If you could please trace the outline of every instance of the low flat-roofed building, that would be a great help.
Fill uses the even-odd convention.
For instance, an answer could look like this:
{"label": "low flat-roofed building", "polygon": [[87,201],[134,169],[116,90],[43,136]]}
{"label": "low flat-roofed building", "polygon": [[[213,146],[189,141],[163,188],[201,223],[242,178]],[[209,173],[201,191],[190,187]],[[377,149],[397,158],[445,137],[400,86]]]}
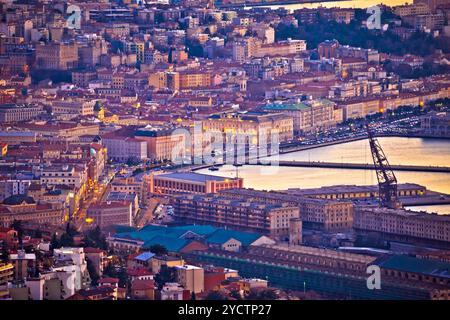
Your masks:
{"label": "low flat-roofed building", "polygon": [[381,234],[388,238],[411,242],[433,243],[448,247],[450,244],[450,216],[433,214],[418,212],[402,209],[395,209],[361,206],[355,206],[354,213],[354,221],[353,228],[358,232],[366,233],[369,232],[376,232]]}
{"label": "low flat-roofed building", "polygon": [[421,287],[427,288],[432,287],[434,288],[430,292],[430,298],[434,300],[450,300],[450,263],[436,260],[426,259],[403,255],[394,255],[381,259],[376,264],[381,268],[381,277],[399,281],[407,281]]}
{"label": "low flat-roofed building", "polygon": [[305,246],[271,245],[263,245],[261,246],[254,246],[250,247],[248,253],[255,256],[261,256],[274,259],[282,263],[291,262],[308,269],[312,268],[323,271],[342,272],[362,275],[366,274],[366,267],[376,261],[376,257],[372,256],[358,254],[338,251],[330,249],[320,248]]}
{"label": "low flat-roofed building", "polygon": [[243,178],[226,178],[218,176],[209,175],[192,172],[174,172],[176,173],[154,174],[150,174],[149,185],[151,193],[160,194],[192,193],[196,194],[215,193],[225,189],[238,188],[243,188]]}

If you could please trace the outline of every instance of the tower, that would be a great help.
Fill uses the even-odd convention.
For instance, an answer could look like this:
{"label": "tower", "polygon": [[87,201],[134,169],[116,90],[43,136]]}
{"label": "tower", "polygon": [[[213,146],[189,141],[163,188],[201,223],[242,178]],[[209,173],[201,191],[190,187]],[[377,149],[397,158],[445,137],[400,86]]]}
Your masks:
{"label": "tower", "polygon": [[289,220],[289,245],[301,245],[302,243],[302,220],[299,218],[293,218]]}

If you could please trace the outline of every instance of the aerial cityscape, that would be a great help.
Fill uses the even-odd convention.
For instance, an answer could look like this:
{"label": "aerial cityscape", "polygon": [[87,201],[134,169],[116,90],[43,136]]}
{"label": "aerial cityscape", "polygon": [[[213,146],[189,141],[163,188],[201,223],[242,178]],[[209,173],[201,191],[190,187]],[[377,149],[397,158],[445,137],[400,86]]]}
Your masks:
{"label": "aerial cityscape", "polygon": [[[297,300],[450,300],[450,0],[97,0],[0,0],[0,300],[143,300],[199,301]],[[270,314],[270,303],[267,310],[248,307],[242,314]],[[178,314],[203,314],[187,307]]]}

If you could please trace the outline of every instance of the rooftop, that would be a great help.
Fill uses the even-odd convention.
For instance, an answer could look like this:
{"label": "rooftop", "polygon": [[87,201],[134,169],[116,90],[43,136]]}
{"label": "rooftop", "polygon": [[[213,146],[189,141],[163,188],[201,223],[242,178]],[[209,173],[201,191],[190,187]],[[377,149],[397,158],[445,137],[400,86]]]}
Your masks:
{"label": "rooftop", "polygon": [[143,242],[143,248],[149,248],[153,245],[158,244],[163,246],[170,252],[178,252],[183,248],[194,240],[198,240],[216,244],[226,243],[231,237],[241,242],[244,246],[249,245],[261,237],[262,235],[258,233],[244,232],[232,230],[219,229],[209,225],[195,225],[173,226],[160,226],[148,225],[136,231],[118,233],[114,235],[115,239],[120,241],[121,238],[124,241],[131,239]]}
{"label": "rooftop", "polygon": [[227,180],[236,180],[233,178],[228,178],[217,176],[197,173],[191,172],[175,172],[173,173],[161,174],[156,176],[156,177],[160,177],[177,180],[182,180],[187,181],[204,183],[207,181],[217,181],[221,182]]}
{"label": "rooftop", "polygon": [[402,271],[417,273],[435,276],[450,278],[450,263],[434,260],[424,259],[420,259],[413,257],[402,255],[394,255],[379,263],[379,266],[383,268],[392,269]]}
{"label": "rooftop", "polygon": [[153,257],[155,256],[155,254],[151,252],[144,252],[134,258],[136,260],[142,261],[146,262],[147,261]]}

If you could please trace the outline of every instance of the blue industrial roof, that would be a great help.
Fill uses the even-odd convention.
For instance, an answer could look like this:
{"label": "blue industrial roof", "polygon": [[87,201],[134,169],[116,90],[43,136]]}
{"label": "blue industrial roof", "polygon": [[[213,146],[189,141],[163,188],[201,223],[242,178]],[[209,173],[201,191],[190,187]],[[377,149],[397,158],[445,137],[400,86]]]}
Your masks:
{"label": "blue industrial roof", "polygon": [[224,177],[211,175],[201,174],[193,172],[173,172],[175,173],[170,173],[158,175],[158,176],[172,179],[181,180],[186,180],[196,182],[204,182],[213,180],[218,181],[224,181],[225,179],[229,179],[231,178],[226,178]]}
{"label": "blue industrial roof", "polygon": [[189,231],[202,236],[211,234],[217,230],[218,229],[210,225],[187,225],[185,226],[181,226],[173,227],[173,229],[179,230],[184,232],[183,234]]}
{"label": "blue industrial roof", "polygon": [[413,257],[402,255],[394,255],[379,263],[380,266],[386,268],[402,271],[431,275],[450,278],[450,263],[435,260],[425,259],[420,259]]}
{"label": "blue industrial roof", "polygon": [[190,240],[161,236],[157,236],[150,240],[145,242],[143,246],[143,249],[147,249],[156,244],[160,245],[164,247],[170,252],[178,252],[189,243],[191,242]]}
{"label": "blue industrial roof", "polygon": [[169,227],[163,226],[147,225],[139,230],[130,232],[124,232],[115,234],[115,237],[127,239],[139,240],[144,242],[143,249],[148,248],[153,245],[159,244],[167,248],[168,251],[177,252],[193,240],[182,237],[187,233],[191,232],[210,243],[221,244],[233,238],[241,242],[245,246],[249,245],[262,236],[262,235],[258,233],[244,232],[217,228],[210,225],[193,225],[173,226]]}
{"label": "blue industrial roof", "polygon": [[155,256],[155,254],[149,251],[150,252],[144,252],[141,254],[135,257],[136,260],[147,262],[149,260],[154,256]]}
{"label": "blue industrial roof", "polygon": [[247,246],[251,244],[262,236],[257,233],[243,232],[232,230],[219,229],[212,233],[206,238],[207,242],[215,244],[222,244],[226,242],[232,238],[240,241],[242,245]]}

